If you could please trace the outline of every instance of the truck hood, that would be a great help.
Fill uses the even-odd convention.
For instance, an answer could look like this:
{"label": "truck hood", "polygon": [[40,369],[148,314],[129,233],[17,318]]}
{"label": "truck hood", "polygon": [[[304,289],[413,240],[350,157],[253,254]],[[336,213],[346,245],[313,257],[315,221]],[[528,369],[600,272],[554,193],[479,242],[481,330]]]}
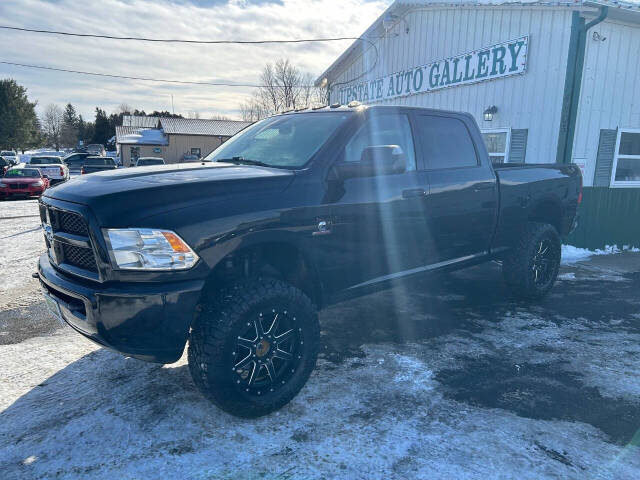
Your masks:
{"label": "truck hood", "polygon": [[142,218],[173,210],[210,202],[241,194],[245,196],[267,192],[278,193],[286,188],[295,175],[292,171],[272,168],[222,163],[208,163],[206,164],[183,164],[128,168],[124,168],[80,176],[46,191],[45,197],[86,205],[90,207],[103,224],[115,225],[124,223],[135,218]]}

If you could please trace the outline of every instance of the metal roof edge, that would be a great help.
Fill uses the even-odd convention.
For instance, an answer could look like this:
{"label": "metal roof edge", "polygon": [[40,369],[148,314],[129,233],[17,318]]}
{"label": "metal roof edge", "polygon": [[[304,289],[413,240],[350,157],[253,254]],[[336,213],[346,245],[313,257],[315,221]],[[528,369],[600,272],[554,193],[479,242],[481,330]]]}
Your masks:
{"label": "metal roof edge", "polygon": [[[558,0],[554,1],[546,0],[445,0],[423,0],[419,1],[413,0],[395,0],[369,27],[360,37],[365,38],[381,26],[384,17],[390,13],[399,16],[403,16],[408,12],[420,7],[437,7],[441,6],[458,7],[528,7],[532,6],[577,8],[586,7],[595,8],[606,6],[620,10],[629,11],[640,14],[640,1],[618,0]],[[333,62],[317,78],[315,82],[316,86],[320,85],[324,79],[330,77],[330,72],[338,67],[351,56],[361,42],[356,40]]]}

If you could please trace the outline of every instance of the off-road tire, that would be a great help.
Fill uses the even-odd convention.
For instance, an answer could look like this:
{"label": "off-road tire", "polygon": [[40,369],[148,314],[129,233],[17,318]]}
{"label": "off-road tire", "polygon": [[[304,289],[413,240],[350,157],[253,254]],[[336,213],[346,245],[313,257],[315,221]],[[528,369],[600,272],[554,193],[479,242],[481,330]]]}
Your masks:
{"label": "off-road tire", "polygon": [[[515,297],[531,301],[539,300],[548,294],[555,282],[558,274],[561,257],[561,239],[556,229],[552,225],[538,222],[529,222],[524,228],[516,245],[504,258],[502,268],[505,283]],[[548,277],[543,281],[537,281],[535,266],[539,252],[539,248],[542,244],[550,246],[550,255],[548,259]]]}
{"label": "off-road tire", "polygon": [[[287,283],[273,278],[254,278],[236,284],[203,300],[198,307],[195,320],[189,336],[188,359],[190,373],[198,389],[210,400],[223,410],[233,415],[248,418],[263,416],[281,408],[295,397],[307,381],[316,363],[319,346],[320,330],[316,309],[309,298],[302,291]],[[276,308],[285,310],[291,321],[295,321],[296,333],[300,335],[297,344],[296,364],[286,382],[279,382],[274,391],[269,388],[249,394],[233,366],[234,356],[240,332],[263,312],[270,312]]]}

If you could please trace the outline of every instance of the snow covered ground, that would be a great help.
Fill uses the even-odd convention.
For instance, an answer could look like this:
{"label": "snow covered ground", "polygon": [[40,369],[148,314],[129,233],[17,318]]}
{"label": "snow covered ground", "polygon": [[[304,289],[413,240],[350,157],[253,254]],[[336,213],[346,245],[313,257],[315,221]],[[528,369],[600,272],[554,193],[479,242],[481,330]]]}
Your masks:
{"label": "snow covered ground", "polygon": [[561,278],[550,297],[536,306],[509,301],[496,265],[486,265],[337,305],[321,313],[323,350],[317,369],[299,396],[281,411],[257,420],[243,420],[226,415],[201,397],[191,382],[184,357],[177,364],[162,366],[127,359],[94,345],[67,327],[59,327],[47,314],[40,299],[37,280],[31,278],[37,254],[44,249],[35,202],[3,202],[0,209],[0,479],[94,478],[99,479],[177,478],[194,479],[401,479],[552,478],[637,479],[640,468],[640,291],[639,254],[628,252],[607,256],[584,256],[563,266]]}

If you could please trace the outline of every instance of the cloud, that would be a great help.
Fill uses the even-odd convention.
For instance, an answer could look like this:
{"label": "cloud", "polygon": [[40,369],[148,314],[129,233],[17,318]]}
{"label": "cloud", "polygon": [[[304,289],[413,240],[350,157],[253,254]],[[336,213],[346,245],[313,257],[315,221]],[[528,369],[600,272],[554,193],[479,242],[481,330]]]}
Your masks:
{"label": "cloud", "polygon": [[[287,39],[360,35],[389,4],[391,0],[279,0],[275,1],[243,0],[95,0],[3,0],[0,4],[2,23],[15,26],[125,36],[197,39]],[[287,58],[302,69],[317,76],[352,42],[346,41],[318,44],[234,45],[205,45],[150,43],[65,37],[0,30],[0,43],[3,47],[0,60],[106,73],[147,77],[208,82],[218,80],[258,83],[260,71],[266,62]],[[13,78],[28,89],[29,98],[38,101],[40,109],[49,103],[73,103],[86,118],[93,118],[96,105],[111,111],[122,103],[144,110],[170,110],[172,94],[176,112],[197,111],[204,117],[217,113],[238,117],[238,106],[251,92],[251,88],[173,85],[115,79],[108,79],[0,65],[0,78]]]}

